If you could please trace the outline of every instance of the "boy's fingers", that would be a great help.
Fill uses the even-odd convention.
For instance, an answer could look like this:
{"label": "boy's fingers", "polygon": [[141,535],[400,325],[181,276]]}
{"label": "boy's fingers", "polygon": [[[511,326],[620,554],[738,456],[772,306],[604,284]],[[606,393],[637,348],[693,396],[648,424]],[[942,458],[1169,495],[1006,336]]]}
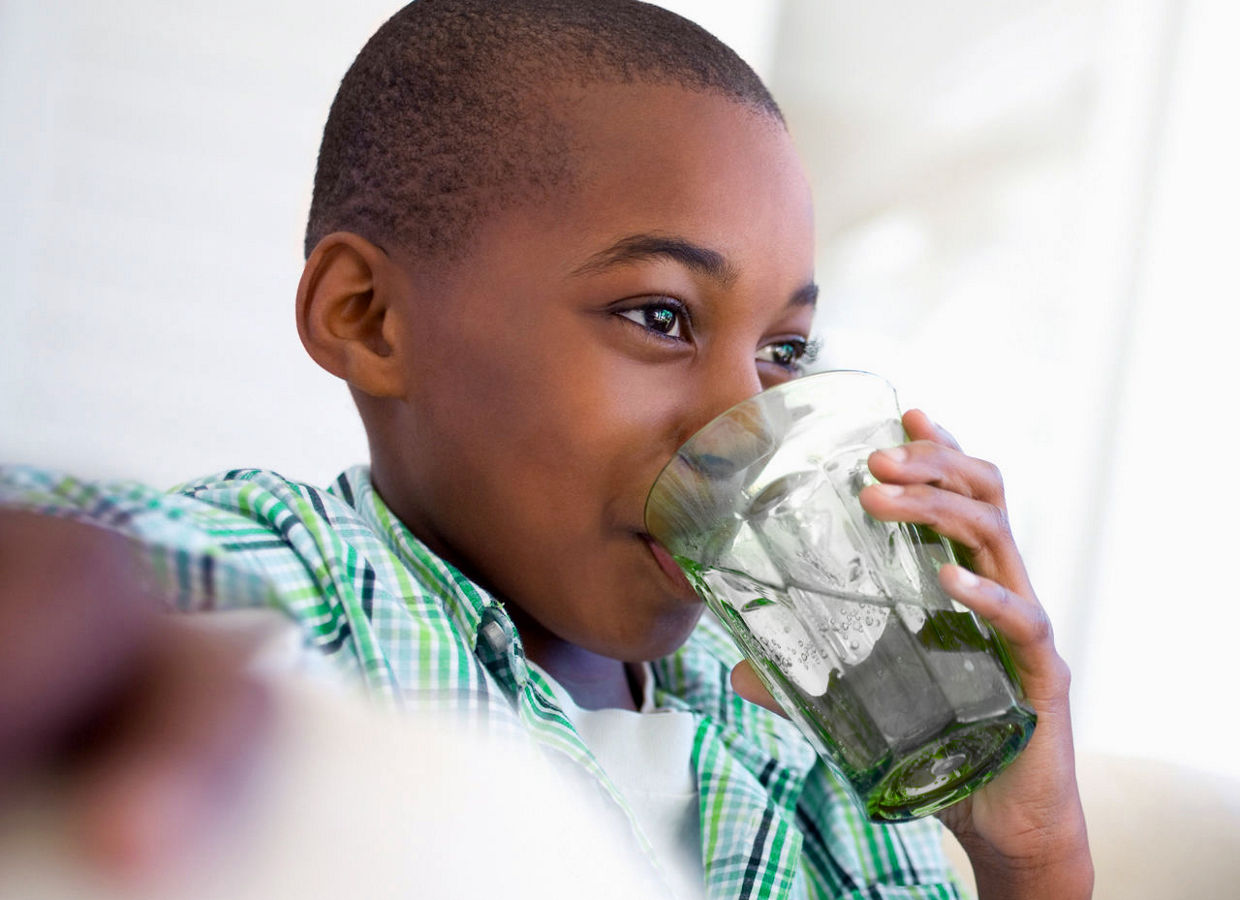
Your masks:
{"label": "boy's fingers", "polygon": [[233,645],[219,635],[198,632],[170,621],[122,706],[99,729],[82,752],[86,758],[78,777],[79,830],[86,853],[103,867],[122,875],[139,875],[174,860],[235,800],[261,744],[271,705],[266,690],[246,674]]}
{"label": "boy's fingers", "polygon": [[0,633],[15,637],[0,658],[0,789],[50,762],[68,777],[75,826],[89,854],[116,873],[150,869],[197,833],[229,798],[229,789],[247,769],[265,720],[266,696],[244,673],[247,649],[227,635],[207,633],[157,612],[158,599],[150,595],[131,543],[116,534],[68,520],[0,511]]}
{"label": "boy's fingers", "polygon": [[153,600],[146,595],[131,545],[125,539],[98,528],[67,520],[0,509],[0,632],[8,639],[0,659],[0,790],[54,753],[71,732],[99,711],[132,673],[136,653],[149,640],[157,618]]}
{"label": "boy's fingers", "polygon": [[871,472],[882,482],[901,484],[925,483],[1002,507],[1006,504],[1002,474],[997,467],[987,461],[967,456],[958,450],[930,441],[920,440],[912,443],[876,451],[870,455],[868,462]]}
{"label": "boy's fingers", "polygon": [[733,688],[741,697],[787,718],[787,715],[761,682],[748,660],[744,660],[732,669],[731,680]]}
{"label": "boy's fingers", "polygon": [[929,526],[943,536],[960,543],[972,554],[973,560],[982,574],[1001,580],[1022,593],[1032,593],[1023,564],[1012,537],[1006,511],[998,506],[925,484],[898,485],[882,484],[865,487],[858,497],[865,511],[875,518],[884,521],[916,523]]}
{"label": "boy's fingers", "polygon": [[928,440],[960,451],[961,447],[952,434],[937,424],[923,411],[919,409],[912,409],[905,413],[902,418],[903,427],[911,440]]}
{"label": "boy's fingers", "polygon": [[1033,648],[1054,642],[1049,620],[1040,604],[1016,594],[994,581],[983,578],[963,567],[949,564],[942,567],[939,574],[940,583],[948,593],[990,622],[1003,633],[1013,647]]}
{"label": "boy's fingers", "polygon": [[940,584],[947,593],[989,622],[1006,640],[1031,700],[1061,698],[1066,695],[1069,676],[1067,667],[1055,649],[1053,630],[1048,616],[1038,600],[1022,596],[992,580],[981,577],[958,565],[944,565],[939,572]]}

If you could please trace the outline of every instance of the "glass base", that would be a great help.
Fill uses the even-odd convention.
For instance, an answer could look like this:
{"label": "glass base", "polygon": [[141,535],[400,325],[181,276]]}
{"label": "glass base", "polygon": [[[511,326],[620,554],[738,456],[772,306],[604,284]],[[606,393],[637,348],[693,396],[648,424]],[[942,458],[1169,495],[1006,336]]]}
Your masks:
{"label": "glass base", "polygon": [[1002,718],[958,726],[899,762],[868,794],[864,803],[871,819],[880,822],[904,821],[932,814],[961,800],[995,777],[1024,748],[1032,733],[1036,718],[1017,707]]}

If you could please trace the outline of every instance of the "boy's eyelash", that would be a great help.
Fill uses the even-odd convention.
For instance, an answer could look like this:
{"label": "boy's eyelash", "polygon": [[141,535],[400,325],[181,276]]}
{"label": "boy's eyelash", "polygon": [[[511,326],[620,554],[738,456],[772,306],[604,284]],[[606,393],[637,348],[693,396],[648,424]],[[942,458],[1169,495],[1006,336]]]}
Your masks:
{"label": "boy's eyelash", "polygon": [[[692,333],[693,317],[687,305],[674,297],[661,296],[637,305],[618,310],[618,314],[656,310],[669,310],[674,313],[682,330]],[[787,342],[799,346],[795,360],[788,368],[800,371],[818,357],[822,341],[818,338],[797,339]],[[683,341],[688,338],[683,335],[670,335],[645,325],[644,330],[653,339],[676,341]]]}
{"label": "boy's eyelash", "polygon": [[[656,310],[670,310],[674,315],[677,323],[683,331],[691,335],[693,327],[693,318],[686,304],[676,298],[668,296],[661,296],[650,299],[646,302],[616,310],[616,314],[628,319],[626,313],[648,312]],[[646,325],[642,326],[647,334],[653,338],[661,340],[682,341],[686,339],[685,335],[673,336]],[[631,319],[636,324],[641,324]]]}
{"label": "boy's eyelash", "polygon": [[817,355],[820,343],[819,339],[812,339],[796,337],[792,337],[768,344],[759,351],[760,355],[774,348],[791,348],[792,354],[790,359],[784,360],[777,357],[767,361],[798,374],[803,374],[807,364],[811,363]]}

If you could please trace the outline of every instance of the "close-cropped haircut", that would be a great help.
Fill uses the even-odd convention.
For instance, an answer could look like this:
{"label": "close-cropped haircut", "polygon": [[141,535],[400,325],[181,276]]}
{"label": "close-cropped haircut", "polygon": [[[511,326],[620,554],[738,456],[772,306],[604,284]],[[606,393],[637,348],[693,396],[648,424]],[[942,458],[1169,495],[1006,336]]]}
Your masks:
{"label": "close-cropped haircut", "polygon": [[723,96],[782,121],[780,111],[757,75],[735,53],[701,27],[665,9],[632,0],[415,0],[396,13],[365,45],[343,79],[325,124],[305,240],[307,257],[325,234],[352,231],[389,250],[397,249],[426,261],[458,258],[480,221],[491,214],[571,188],[575,172],[572,131],[556,112],[557,90],[601,83],[667,84]]}

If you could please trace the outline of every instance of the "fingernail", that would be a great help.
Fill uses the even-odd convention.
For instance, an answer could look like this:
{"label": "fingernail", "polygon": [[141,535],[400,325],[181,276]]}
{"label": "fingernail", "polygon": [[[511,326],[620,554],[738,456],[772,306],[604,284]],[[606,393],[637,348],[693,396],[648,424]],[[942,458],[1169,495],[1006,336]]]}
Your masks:
{"label": "fingernail", "polygon": [[974,573],[967,569],[958,566],[957,577],[958,584],[964,588],[971,588],[975,587],[980,583],[980,579]]}
{"label": "fingernail", "polygon": [[897,497],[903,494],[905,489],[901,485],[885,483],[880,483],[874,486],[877,491],[889,497]]}
{"label": "fingernail", "polygon": [[884,449],[877,451],[881,456],[894,463],[901,464],[907,460],[908,456],[907,451],[903,446]]}

